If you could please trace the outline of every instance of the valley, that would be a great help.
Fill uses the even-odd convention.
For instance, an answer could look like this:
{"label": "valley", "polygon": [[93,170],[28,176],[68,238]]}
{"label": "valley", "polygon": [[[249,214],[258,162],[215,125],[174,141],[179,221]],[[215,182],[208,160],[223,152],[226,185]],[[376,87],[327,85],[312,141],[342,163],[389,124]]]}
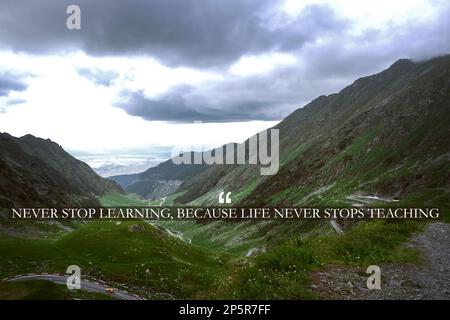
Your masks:
{"label": "valley", "polygon": [[[420,248],[408,246],[408,240],[419,237],[429,230],[442,230],[445,239],[448,227],[434,227],[416,219],[353,221],[336,215],[335,226],[328,221],[313,219],[198,221],[153,221],[118,219],[58,222],[11,220],[6,211],[16,207],[90,206],[115,207],[175,206],[180,205],[217,207],[220,193],[231,192],[232,206],[253,207],[350,207],[356,214],[361,207],[374,206],[394,208],[409,207],[436,207],[442,211],[440,222],[445,226],[450,220],[450,150],[449,137],[450,56],[445,56],[422,62],[401,59],[380,73],[359,79],[338,93],[319,97],[291,114],[275,127],[280,130],[280,168],[276,175],[262,177],[258,165],[176,164],[169,160],[138,174],[115,176],[108,180],[101,177],[85,164],[69,155],[56,143],[31,136],[16,138],[4,133],[0,135],[0,279],[29,274],[62,274],[72,263],[80,266],[83,275],[107,283],[117,289],[147,299],[316,299],[328,297],[330,292],[315,283],[317,274],[335,267],[351,272],[372,265],[422,265]],[[46,290],[54,297],[72,299],[78,295],[33,279],[29,282],[12,283],[5,281],[0,282],[2,298],[31,297]],[[221,204],[219,214],[226,212],[228,204]],[[253,211],[251,215],[263,217],[263,211]],[[250,147],[248,140],[241,145],[242,150]],[[97,296],[83,293],[83,299]],[[300,213],[313,217],[314,211]],[[190,216],[203,220],[192,211]]]}

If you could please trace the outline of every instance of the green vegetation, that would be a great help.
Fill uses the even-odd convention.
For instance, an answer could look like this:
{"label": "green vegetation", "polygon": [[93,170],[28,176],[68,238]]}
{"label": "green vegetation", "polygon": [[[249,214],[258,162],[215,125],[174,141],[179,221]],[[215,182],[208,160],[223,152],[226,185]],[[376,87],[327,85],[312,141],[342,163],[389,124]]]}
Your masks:
{"label": "green vegetation", "polygon": [[338,236],[317,237],[305,239],[293,239],[253,259],[248,265],[236,267],[218,286],[218,290],[214,292],[210,291],[206,293],[206,297],[212,295],[216,298],[251,299],[305,299],[318,298],[311,292],[305,288],[310,281],[309,273],[320,269],[323,265],[338,264],[364,267],[371,264],[378,264],[386,262],[416,262],[420,261],[417,253],[402,246],[412,233],[421,230],[422,224],[415,222],[397,222],[374,221],[367,223],[361,223],[346,234]]}
{"label": "green vegetation", "polygon": [[[175,200],[179,197],[185,193],[185,191],[181,191],[181,192],[174,193],[169,195],[165,197],[165,202],[164,200],[163,206],[170,206],[174,205]],[[160,199],[159,201],[158,206],[160,202],[161,203]]]}
{"label": "green vegetation", "polygon": [[245,199],[250,193],[254,191],[254,190],[261,181],[262,180],[261,176],[257,175],[252,178],[252,180],[247,182],[246,185],[233,195],[233,201],[236,203],[243,199]]}
{"label": "green vegetation", "polygon": [[99,199],[100,205],[106,207],[132,206],[144,206],[149,205],[144,200],[140,199],[138,195],[132,194],[122,194],[115,192],[111,192],[99,197]]}
{"label": "green vegetation", "polygon": [[193,245],[209,249],[218,252],[222,252],[226,254],[230,254],[235,257],[243,256],[247,251],[253,247],[262,245],[264,241],[263,236],[265,235],[260,232],[261,224],[253,221],[243,222],[238,223],[222,221],[215,221],[208,223],[198,223],[194,221],[160,221],[159,224],[165,227],[182,233],[184,237],[190,240]]}
{"label": "green vegetation", "polygon": [[349,159],[354,156],[366,150],[367,145],[376,135],[379,129],[375,128],[372,128],[361,134],[355,139],[351,145],[339,153],[324,166],[321,170],[326,170],[331,166],[342,160],[347,158]]}
{"label": "green vegetation", "polygon": [[301,144],[296,147],[292,148],[285,154],[281,157],[280,167],[282,167],[286,166],[291,162],[307,151],[307,149],[312,145],[310,144]]}
{"label": "green vegetation", "polygon": [[[167,233],[144,222],[134,221],[119,222],[113,221],[92,221],[81,225],[78,229],[54,239],[29,240],[0,236],[0,274],[4,277],[13,276],[21,273],[38,272],[65,272],[68,265],[75,264],[80,266],[83,273],[120,284],[125,284],[129,286],[148,286],[155,294],[166,293],[181,298],[189,297],[194,293],[211,285],[222,271],[224,262],[219,254],[186,243],[168,235]],[[140,226],[137,233],[130,231],[136,225]]]}

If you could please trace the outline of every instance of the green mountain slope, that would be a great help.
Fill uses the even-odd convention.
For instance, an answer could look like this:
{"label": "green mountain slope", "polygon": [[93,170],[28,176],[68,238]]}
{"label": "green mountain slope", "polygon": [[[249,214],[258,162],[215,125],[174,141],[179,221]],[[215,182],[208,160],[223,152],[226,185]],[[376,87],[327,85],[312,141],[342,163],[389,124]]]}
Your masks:
{"label": "green mountain slope", "polygon": [[280,170],[276,175],[263,177],[256,166],[212,166],[200,174],[184,182],[177,191],[185,191],[175,202],[201,204],[217,204],[218,194],[222,191],[232,191],[233,203],[257,205],[300,204],[318,204],[335,205],[347,203],[352,195],[371,195],[389,199],[398,198],[405,202],[426,206],[436,205],[448,207],[450,184],[450,143],[448,137],[450,133],[450,55],[423,62],[413,62],[409,60],[399,60],[386,70],[378,74],[360,79],[336,94],[320,97],[293,113],[275,127],[280,130]]}
{"label": "green mountain slope", "polygon": [[[147,298],[185,298],[193,295],[198,291],[208,288],[224,270],[224,265],[227,258],[221,254],[186,243],[143,221],[91,221],[84,224],[78,224],[73,231],[50,237],[30,240],[7,236],[0,234],[0,275],[1,279],[27,273],[64,273],[69,265],[76,264],[81,268],[82,274],[106,281],[113,287],[129,288]],[[6,283],[0,281],[0,287]]]}

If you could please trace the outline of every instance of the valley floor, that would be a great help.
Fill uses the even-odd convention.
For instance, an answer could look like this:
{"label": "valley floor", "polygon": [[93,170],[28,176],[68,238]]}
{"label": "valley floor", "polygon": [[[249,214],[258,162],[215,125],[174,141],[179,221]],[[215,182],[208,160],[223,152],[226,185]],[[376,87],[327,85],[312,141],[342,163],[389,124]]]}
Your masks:
{"label": "valley floor", "polygon": [[442,223],[431,223],[426,226],[424,232],[413,236],[405,246],[418,250],[421,254],[423,260],[421,264],[381,264],[381,290],[368,290],[366,284],[368,275],[363,269],[333,266],[312,274],[313,281],[309,287],[322,298],[327,299],[389,300],[450,299],[450,246],[450,224]]}

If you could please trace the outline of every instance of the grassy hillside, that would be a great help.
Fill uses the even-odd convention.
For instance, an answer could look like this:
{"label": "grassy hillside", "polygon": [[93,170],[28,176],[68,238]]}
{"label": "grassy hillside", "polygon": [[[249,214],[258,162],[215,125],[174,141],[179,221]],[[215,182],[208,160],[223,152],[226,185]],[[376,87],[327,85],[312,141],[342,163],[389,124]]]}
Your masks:
{"label": "grassy hillside", "polygon": [[228,277],[223,279],[217,286],[218,288],[203,293],[203,297],[225,299],[315,299],[319,297],[306,288],[310,281],[310,272],[319,270],[326,265],[359,266],[366,267],[372,264],[378,264],[386,262],[405,263],[415,263],[420,261],[420,257],[416,251],[406,248],[402,244],[415,232],[421,230],[423,224],[417,223],[393,223],[379,221],[359,225],[344,235],[321,236],[304,239],[294,238],[253,259],[247,264],[235,266],[230,272]]}
{"label": "grassy hillside", "polygon": [[[193,293],[209,286],[221,273],[227,257],[199,247],[187,244],[144,222],[134,221],[121,222],[111,221],[93,221],[80,225],[76,230],[53,239],[35,239],[31,240],[9,237],[0,235],[0,274],[2,278],[24,273],[54,272],[59,273],[64,272],[69,265],[74,264],[81,266],[82,273],[114,283],[120,286],[129,287],[150,297],[157,297],[167,295],[181,298],[191,296]],[[129,231],[134,229],[139,231]]]}

